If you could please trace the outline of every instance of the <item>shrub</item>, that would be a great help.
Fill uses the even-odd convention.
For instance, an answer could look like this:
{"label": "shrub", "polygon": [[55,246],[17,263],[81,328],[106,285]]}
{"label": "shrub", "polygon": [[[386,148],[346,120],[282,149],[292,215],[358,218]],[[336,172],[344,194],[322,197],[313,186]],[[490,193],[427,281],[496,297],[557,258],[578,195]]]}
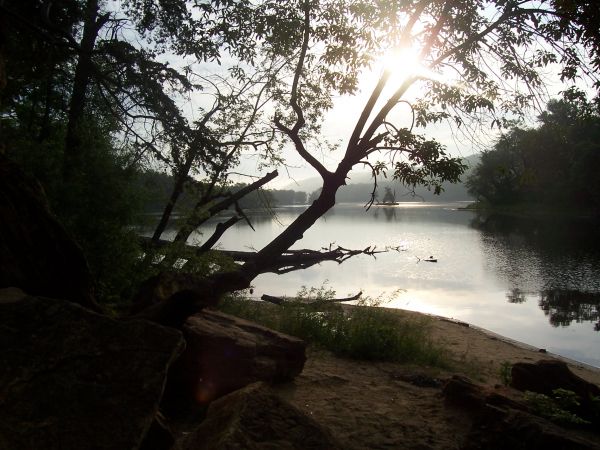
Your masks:
{"label": "shrub", "polygon": [[528,391],[525,394],[525,399],[528,405],[536,414],[563,425],[583,425],[590,424],[590,422],[578,416],[573,412],[579,405],[577,394],[572,391],[564,389],[556,389],[552,392],[552,396]]}
{"label": "shrub", "polygon": [[[331,351],[337,355],[361,360],[406,362],[419,363],[441,367],[447,366],[448,362],[444,354],[444,349],[434,343],[428,335],[428,319],[416,320],[400,317],[395,312],[374,306],[367,301],[360,305],[344,308],[337,304],[321,307],[318,311],[308,305],[297,302],[289,302],[280,306],[269,305],[259,302],[237,299],[224,300],[222,307],[224,311],[262,324],[285,333],[299,337],[317,346]],[[333,297],[332,290],[322,290],[300,291],[304,294],[311,292]]]}

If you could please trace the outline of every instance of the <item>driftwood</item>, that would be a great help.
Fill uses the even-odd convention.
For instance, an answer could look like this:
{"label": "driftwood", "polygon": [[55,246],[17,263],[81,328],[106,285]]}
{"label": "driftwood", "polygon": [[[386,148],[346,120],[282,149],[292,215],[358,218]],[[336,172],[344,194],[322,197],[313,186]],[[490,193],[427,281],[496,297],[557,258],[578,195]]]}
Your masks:
{"label": "driftwood", "polygon": [[261,296],[261,300],[272,303],[277,305],[281,305],[285,303],[291,303],[305,305],[319,305],[333,303],[337,303],[349,301],[358,300],[362,295],[362,291],[357,294],[353,296],[345,298],[331,299],[317,300],[310,302],[303,302],[292,300],[286,300],[285,298],[264,294]]}

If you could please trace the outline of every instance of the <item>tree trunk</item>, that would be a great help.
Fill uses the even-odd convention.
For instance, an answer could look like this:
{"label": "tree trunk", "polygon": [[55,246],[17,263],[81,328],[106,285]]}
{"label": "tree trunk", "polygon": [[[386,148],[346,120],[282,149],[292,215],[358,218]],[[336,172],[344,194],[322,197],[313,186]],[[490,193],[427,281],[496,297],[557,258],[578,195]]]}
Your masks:
{"label": "tree trunk", "polygon": [[267,268],[273,265],[273,262],[284,252],[290,248],[299,240],[303,238],[303,234],[321,217],[335,205],[335,196],[337,191],[345,182],[345,178],[349,170],[343,169],[324,178],[323,188],[318,198],[284,230],[281,234],[259,251],[254,261],[247,263],[241,268],[247,278],[253,279]]}
{"label": "tree trunk", "polygon": [[169,201],[165,207],[164,211],[152,237],[152,242],[155,243],[159,240],[162,234],[165,230],[167,226],[174,208],[183,190],[184,185],[194,159],[195,154],[190,154],[181,171],[178,175]]}
{"label": "tree trunk", "polygon": [[147,280],[142,285],[133,303],[132,313],[136,316],[169,326],[180,327],[189,316],[198,312],[205,307],[216,305],[223,294],[248,288],[252,280],[266,269],[272,266],[277,259],[296,242],[302,238],[304,233],[324,214],[335,205],[335,194],[344,181],[349,169],[341,173],[331,174],[324,179],[324,186],[319,197],[289,226],[274,240],[257,253],[256,258],[244,264],[239,270],[216,274],[207,278],[203,278],[193,274],[170,272],[164,272]]}
{"label": "tree trunk", "polygon": [[80,135],[86,100],[86,93],[92,74],[92,54],[99,31],[108,19],[107,14],[98,18],[98,0],[88,0],[86,4],[85,20],[82,39],[80,45],[80,52],[73,83],[73,87],[69,107],[67,128],[65,142],[63,166],[63,179],[68,182],[72,180],[74,175],[81,169],[83,162],[83,154],[82,141]]}

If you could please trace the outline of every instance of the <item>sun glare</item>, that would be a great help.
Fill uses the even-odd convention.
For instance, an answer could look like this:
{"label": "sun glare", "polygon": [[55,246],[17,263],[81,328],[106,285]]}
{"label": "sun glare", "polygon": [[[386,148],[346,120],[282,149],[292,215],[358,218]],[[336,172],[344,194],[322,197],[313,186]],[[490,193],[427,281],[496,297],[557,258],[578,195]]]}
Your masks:
{"label": "sun glare", "polygon": [[385,53],[380,59],[383,70],[390,72],[392,78],[402,81],[408,77],[417,76],[441,82],[447,81],[439,74],[429,69],[423,62],[418,49],[414,48],[396,48]]}

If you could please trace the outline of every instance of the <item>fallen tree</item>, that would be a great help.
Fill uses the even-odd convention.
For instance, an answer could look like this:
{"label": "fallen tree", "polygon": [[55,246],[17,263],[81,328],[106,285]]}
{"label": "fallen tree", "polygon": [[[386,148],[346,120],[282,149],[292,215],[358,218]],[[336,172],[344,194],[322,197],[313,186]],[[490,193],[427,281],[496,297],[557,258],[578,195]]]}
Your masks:
{"label": "fallen tree", "polygon": [[[349,249],[331,244],[327,247],[323,247],[321,250],[303,249],[286,250],[273,260],[270,266],[262,266],[261,273],[267,273],[284,274],[292,271],[305,269],[326,261],[336,262],[340,264],[350,258],[361,254],[375,257],[377,254],[397,249],[389,248],[378,250],[375,246],[362,249]],[[258,257],[258,252],[252,251],[222,250],[224,249],[213,250],[209,245],[194,246],[185,244],[177,246],[173,253],[181,260],[185,260],[180,266],[184,270],[190,261],[210,251],[215,255],[223,256],[239,263],[253,263]],[[162,254],[169,252],[173,245],[172,241],[162,240],[154,241],[150,238],[140,237],[140,241],[146,250],[153,253],[156,257],[160,257],[162,248]],[[233,216],[224,223],[239,221],[238,216]],[[214,234],[205,242],[214,244]],[[169,256],[169,264],[174,265],[173,256]],[[163,260],[157,262],[157,266],[164,267]]]}

